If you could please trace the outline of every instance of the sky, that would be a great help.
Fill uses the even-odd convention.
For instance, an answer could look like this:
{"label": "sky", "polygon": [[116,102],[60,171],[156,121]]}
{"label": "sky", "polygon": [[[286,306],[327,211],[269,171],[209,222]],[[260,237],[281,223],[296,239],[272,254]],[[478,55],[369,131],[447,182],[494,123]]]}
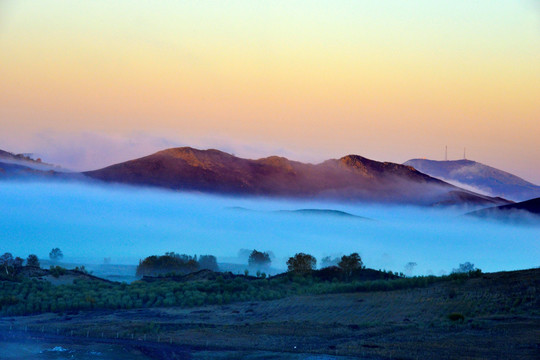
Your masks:
{"label": "sky", "polygon": [[450,160],[462,158],[464,146],[469,158],[513,173],[540,185],[540,3],[534,0],[370,1],[88,1],[84,2],[1,0],[0,11],[0,149],[36,154],[47,161],[78,170],[88,170],[144,155],[172,146],[217,148],[245,157],[260,157],[276,154],[312,163],[353,153],[381,161],[403,162],[412,158],[443,159],[446,144]]}

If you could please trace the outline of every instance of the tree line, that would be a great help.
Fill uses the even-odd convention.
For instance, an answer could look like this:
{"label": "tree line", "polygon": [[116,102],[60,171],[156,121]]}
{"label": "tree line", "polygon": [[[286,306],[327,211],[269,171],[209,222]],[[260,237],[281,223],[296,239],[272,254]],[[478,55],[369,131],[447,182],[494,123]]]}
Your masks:
{"label": "tree line", "polygon": [[[359,253],[341,256],[335,264],[316,271],[317,260],[314,256],[304,253],[298,253],[287,260],[287,272],[269,278],[234,275],[230,273],[217,273],[203,280],[187,281],[171,280],[165,277],[150,281],[136,281],[131,284],[108,282],[94,278],[79,278],[74,280],[73,284],[57,285],[30,277],[0,278],[0,286],[0,315],[21,315],[48,312],[62,312],[70,310],[117,309],[170,306],[188,307],[215,304],[226,304],[234,302],[277,299],[293,295],[338,293],[372,291],[388,291],[425,286],[442,281],[459,281],[472,277],[480,276],[482,272],[469,263],[464,263],[451,275],[439,277],[431,276],[409,278],[401,277],[389,272],[366,269]],[[187,272],[203,268],[219,269],[214,255],[192,256],[170,252],[160,256],[150,256],[140,262],[141,271],[182,271]],[[23,268],[24,260],[7,253],[0,257],[0,274],[14,274]],[[266,257],[264,252],[253,250],[252,263],[256,259],[268,265],[270,256]],[[39,259],[33,254],[26,259],[26,267],[39,267]],[[50,271],[51,276],[60,276],[65,273],[65,269],[59,266],[53,266]]]}

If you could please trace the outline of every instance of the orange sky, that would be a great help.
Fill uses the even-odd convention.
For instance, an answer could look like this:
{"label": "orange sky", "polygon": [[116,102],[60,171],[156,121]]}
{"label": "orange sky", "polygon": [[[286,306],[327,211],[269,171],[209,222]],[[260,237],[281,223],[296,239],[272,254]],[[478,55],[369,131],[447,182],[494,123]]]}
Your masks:
{"label": "orange sky", "polygon": [[[470,158],[514,173],[539,184],[540,180],[540,6],[533,1],[387,1],[277,1],[269,2],[235,1],[157,2],[147,1],[37,2],[8,0],[0,4],[0,148],[18,152],[36,152],[71,167],[93,167],[156,150],[163,144],[221,147],[243,156],[261,156],[276,152],[302,160],[317,161],[354,152],[377,160],[402,162],[414,157],[442,158],[447,144],[451,158],[460,158],[466,145]],[[123,144],[132,146],[115,157],[105,155]],[[71,149],[82,158],[58,156]],[[95,149],[96,138],[101,149]]]}

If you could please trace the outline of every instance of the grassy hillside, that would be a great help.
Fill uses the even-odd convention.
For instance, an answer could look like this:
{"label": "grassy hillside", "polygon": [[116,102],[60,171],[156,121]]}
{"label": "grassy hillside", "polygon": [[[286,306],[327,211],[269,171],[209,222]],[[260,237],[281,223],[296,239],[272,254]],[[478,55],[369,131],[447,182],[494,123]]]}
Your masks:
{"label": "grassy hillside", "polygon": [[358,270],[348,278],[337,267],[315,271],[308,275],[297,275],[293,273],[287,273],[268,278],[218,273],[206,270],[181,276],[144,277],[142,281],[137,281],[130,284],[107,281],[87,274],[70,270],[54,271],[41,269],[38,273],[34,271],[30,272],[31,276],[20,275],[9,281],[0,282],[0,315],[25,315],[49,312],[59,312],[80,310],[146,308],[170,306],[189,307],[216,304],[228,304],[234,302],[277,299],[289,296],[303,294],[322,294],[379,290],[384,291],[425,286],[437,282],[474,276],[480,276],[478,272],[467,274],[455,274],[445,277],[434,277],[400,278],[394,274],[368,269]]}
{"label": "grassy hillside", "polygon": [[[371,359],[537,359],[540,335],[540,268],[522,271],[426,278],[343,282],[323,281],[312,278],[243,279],[238,277],[223,281],[222,287],[235,286],[236,298],[227,304],[176,306],[113,310],[74,311],[19,317],[0,317],[0,333],[9,334],[9,329],[34,338],[69,343],[76,342],[121,344],[126,347],[152,349],[161,353],[152,357],[165,359],[182,358],[204,359],[211,358],[241,358],[306,359],[311,357],[295,357],[300,354],[350,356]],[[217,281],[182,282],[163,280],[119,286],[116,290],[129,294],[137,289],[143,297],[147,291],[171,292],[175,296],[181,292],[185,296],[197,293],[202,302],[219,288]],[[265,290],[285,291],[275,300],[256,300]],[[9,287],[25,285],[11,283]],[[188,357],[179,356],[188,352]],[[57,286],[64,291],[68,288]]]}

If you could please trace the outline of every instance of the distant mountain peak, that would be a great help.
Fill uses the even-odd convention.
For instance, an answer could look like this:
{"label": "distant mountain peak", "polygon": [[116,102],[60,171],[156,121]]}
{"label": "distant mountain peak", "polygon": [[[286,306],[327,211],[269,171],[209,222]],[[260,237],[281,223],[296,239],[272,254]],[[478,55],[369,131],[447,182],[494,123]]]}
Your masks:
{"label": "distant mountain peak", "polygon": [[206,158],[219,156],[232,157],[233,156],[225,152],[216,149],[212,149],[202,150],[190,147],[177,147],[175,148],[171,148],[156,152],[154,155],[162,155],[181,158],[192,157],[204,157]]}
{"label": "distant mountain peak", "polygon": [[256,160],[259,164],[263,165],[267,165],[272,167],[275,168],[280,168],[288,172],[294,172],[294,168],[293,163],[292,161],[284,157],[278,156],[271,156],[267,157]]}
{"label": "distant mountain peak", "polygon": [[190,147],[178,147],[176,148],[172,148],[160,151],[150,156],[157,160],[162,159],[162,161],[168,161],[166,159],[172,159],[184,161],[191,166],[206,169],[210,169],[231,160],[235,158],[234,156],[219,150],[215,149],[201,150]]}
{"label": "distant mountain peak", "polygon": [[371,175],[369,169],[373,167],[372,161],[368,159],[358,155],[347,155],[339,159],[339,164],[347,168],[353,169],[366,176],[374,177],[372,173]]}
{"label": "distant mountain peak", "polygon": [[522,201],[540,196],[540,187],[512,174],[475,161],[466,159],[458,160],[440,161],[424,159],[411,159],[403,164],[412,166],[419,171],[434,177],[461,187],[466,186],[470,187],[474,191],[480,192],[497,197],[497,196],[518,201]]}

